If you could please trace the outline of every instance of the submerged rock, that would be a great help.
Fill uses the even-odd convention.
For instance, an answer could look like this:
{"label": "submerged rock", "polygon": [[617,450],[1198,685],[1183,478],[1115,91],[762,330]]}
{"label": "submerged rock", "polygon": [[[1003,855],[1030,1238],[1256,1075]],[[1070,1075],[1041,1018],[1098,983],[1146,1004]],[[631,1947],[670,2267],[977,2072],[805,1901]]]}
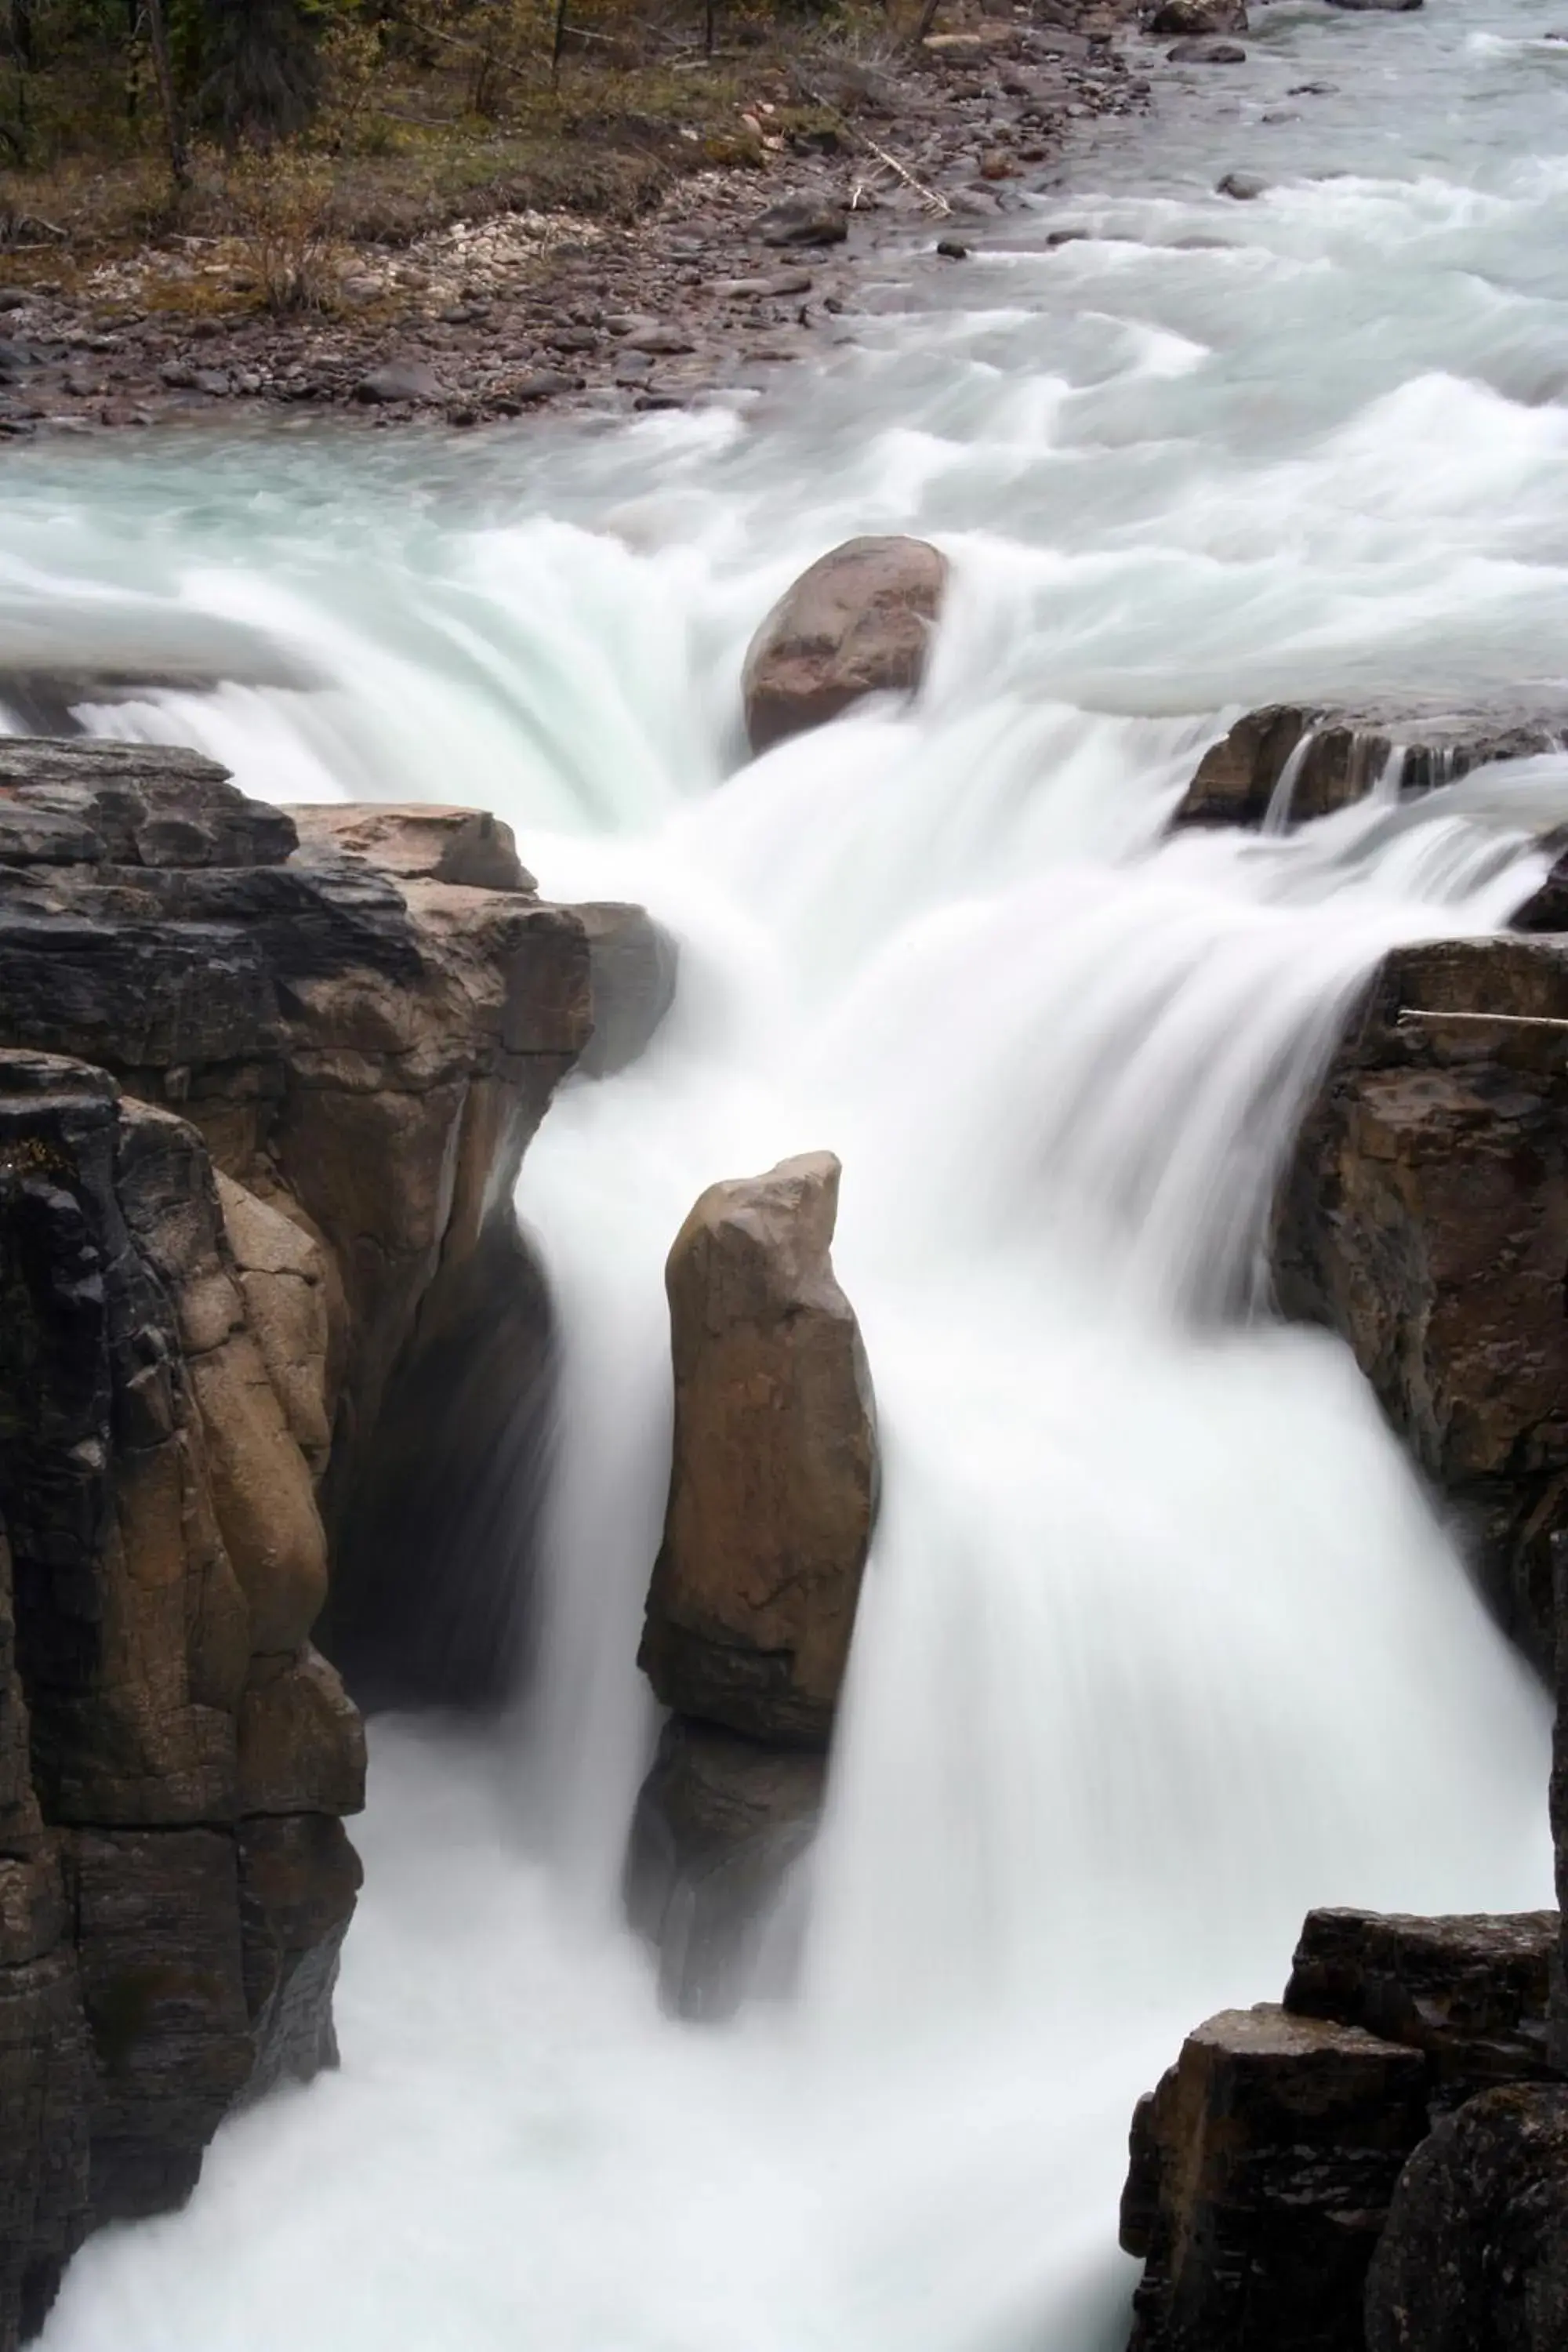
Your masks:
{"label": "submerged rock", "polygon": [[1446,2119],[1412,2158],[1400,2180],[1369,2279],[1365,2310],[1367,2352],[1560,2352],[1568,2340],[1568,2088],[1536,2086],[1493,2090]]}
{"label": "submerged rock", "polygon": [[742,690],[749,740],[755,753],[838,716],[858,700],[878,692],[913,693],[921,682],[945,591],[948,567],[939,551],[922,541],[890,536],[846,541],[808,569],[767,616],[752,641],[743,671]]}
{"label": "submerged rock", "polygon": [[[789,1873],[808,1849],[821,1811],[826,1760],[821,1752],[761,1743],[677,1716],[665,1726],[656,1759],[640,1792],[630,1838],[625,1891],[627,1921],[658,1949],[661,2000],[674,2013],[710,2020],[730,2014],[746,1991],[784,1987],[793,1962],[786,1922],[776,1927],[773,1909]],[[771,1931],[777,1940],[770,1985],[762,1947]]]}
{"label": "submerged rock", "polygon": [[872,1526],[876,1484],[875,1425],[870,1381],[855,1315],[833,1275],[830,1255],[841,1171],[830,1153],[786,1160],[764,1176],[715,1184],[700,1197],[675,1242],[667,1267],[675,1381],[673,1461],[664,1539],[652,1579],[639,1662],[662,1702],[678,1712],[760,1739],[813,1747],[825,1745],[833,1724]]}

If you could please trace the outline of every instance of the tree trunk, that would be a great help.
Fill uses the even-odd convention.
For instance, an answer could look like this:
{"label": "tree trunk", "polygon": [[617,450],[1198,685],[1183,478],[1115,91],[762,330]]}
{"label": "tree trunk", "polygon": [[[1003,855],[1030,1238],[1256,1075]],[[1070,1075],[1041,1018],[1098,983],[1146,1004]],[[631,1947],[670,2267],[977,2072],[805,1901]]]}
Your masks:
{"label": "tree trunk", "polygon": [[155,77],[165,126],[172,176],[176,189],[183,190],[190,184],[190,161],[183,117],[173,74],[163,0],[145,0],[146,17]]}

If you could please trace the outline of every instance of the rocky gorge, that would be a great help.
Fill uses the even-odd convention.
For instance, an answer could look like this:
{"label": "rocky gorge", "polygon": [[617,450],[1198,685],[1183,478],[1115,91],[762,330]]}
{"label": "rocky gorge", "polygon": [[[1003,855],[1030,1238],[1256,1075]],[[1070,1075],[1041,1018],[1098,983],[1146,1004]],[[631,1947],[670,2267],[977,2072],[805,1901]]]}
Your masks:
{"label": "rocky gorge", "polygon": [[[1271,10],[1245,33],[1257,79],[1227,81],[1234,21],[1166,11],[1150,40],[1203,45],[1197,181],[1121,184],[1006,235],[923,313],[907,272],[798,425],[664,411],[665,350],[616,392],[626,435],[323,436],[201,453],[186,434],[58,459],[22,447],[0,527],[1,698],[21,735],[0,737],[0,1493],[9,1592],[1,1643],[4,2334],[66,2352],[513,2344],[928,2352],[1010,2342],[1196,2352],[1541,2352],[1563,2340],[1563,1758],[1548,1797],[1547,1716],[1563,1652],[1562,830],[1568,817],[1552,574],[1551,304],[1489,241],[1498,218],[1545,253],[1551,175],[1451,154],[1554,72],[1549,47],[1506,13],[1461,28],[1434,5],[1386,26]],[[1326,81],[1330,37],[1409,106],[1416,177],[1278,175],[1273,85]],[[1327,94],[1321,118],[1366,143],[1368,105]]]}

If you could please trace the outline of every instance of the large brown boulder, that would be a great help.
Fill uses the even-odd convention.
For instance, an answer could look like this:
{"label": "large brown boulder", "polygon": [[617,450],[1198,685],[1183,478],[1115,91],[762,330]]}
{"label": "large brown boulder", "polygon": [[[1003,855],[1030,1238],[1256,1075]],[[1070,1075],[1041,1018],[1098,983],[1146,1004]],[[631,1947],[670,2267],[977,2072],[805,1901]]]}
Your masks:
{"label": "large brown boulder", "polygon": [[1568,2087],[1500,2088],[1477,2098],[1446,2120],[1415,2153],[1400,2179],[1368,2282],[1365,2311],[1367,2352],[1560,2352],[1568,2340]]}
{"label": "large brown boulder", "polygon": [[1457,1510],[1487,1593],[1505,1627],[1549,1675],[1555,1651],[1552,1538],[1568,1529],[1568,1370],[1562,1276],[1568,1260],[1568,1075],[1561,1047],[1568,1015],[1568,951],[1556,940],[1510,937],[1433,943],[1394,950],[1383,964],[1304,1120],[1277,1200],[1273,1255],[1279,1304],[1290,1317],[1324,1323],[1343,1335],[1417,1463]]}
{"label": "large brown boulder", "polygon": [[789,737],[823,724],[869,695],[885,692],[912,694],[921,684],[946,587],[948,563],[930,543],[904,537],[866,537],[847,541],[808,568],[769,614],[752,640],[744,667],[742,689],[748,735],[752,751],[759,754]]}
{"label": "large brown boulder", "polygon": [[876,1482],[875,1423],[870,1381],[855,1315],[834,1276],[830,1255],[841,1171],[830,1153],[785,1160],[764,1176],[715,1184],[700,1197],[677,1238],[667,1266],[675,1382],[674,1455],[664,1539],[652,1579],[640,1662],[662,1702],[679,1712],[762,1739],[813,1746],[826,1742],[843,1677],[872,1523]]}
{"label": "large brown boulder", "polygon": [[1402,797],[1415,797],[1486,764],[1555,751],[1568,740],[1568,709],[1454,710],[1430,705],[1376,705],[1356,709],[1279,703],[1246,713],[1205,754],[1172,820],[1174,828],[1227,826],[1258,829],[1274,808],[1276,823],[1292,825],[1328,814],[1365,797],[1384,777],[1392,756],[1399,755],[1398,789]]}

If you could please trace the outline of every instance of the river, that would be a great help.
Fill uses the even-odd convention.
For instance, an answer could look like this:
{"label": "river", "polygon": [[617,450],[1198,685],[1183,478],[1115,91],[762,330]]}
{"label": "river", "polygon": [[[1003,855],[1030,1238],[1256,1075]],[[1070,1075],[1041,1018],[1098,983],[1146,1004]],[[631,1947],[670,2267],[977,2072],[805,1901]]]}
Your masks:
{"label": "river", "polygon": [[[1271,1175],[1359,983],[1393,942],[1502,923],[1543,871],[1535,836],[1568,816],[1568,759],[1265,837],[1163,835],[1180,788],[1229,713],[1272,697],[1529,689],[1563,675],[1568,610],[1568,53],[1547,0],[1433,0],[1420,16],[1346,17],[1289,1],[1261,12],[1249,68],[1073,156],[1070,175],[963,268],[889,259],[832,368],[744,406],[486,436],[182,434],[8,454],[0,528],[0,650],[8,661],[225,677],[79,710],[88,727],[209,747],[265,797],[416,796],[493,806],[552,896],[642,898],[682,940],[678,1004],[641,1063],[563,1090],[528,1158],[519,1200],[559,1299],[566,1354],[535,1681],[504,1731],[376,1725],[364,1890],[340,1991],[342,2072],[226,2126],[186,2212],[95,2240],[69,2272],[46,2352],[1118,2352],[1133,2270],[1113,2242],[1130,2109],[1205,2012],[1279,1993],[1310,1904],[1459,1910],[1549,1902],[1546,1703],[1493,1631],[1344,1350],[1270,1320],[1259,1261]],[[664,1251],[703,1183],[824,1147],[845,1163],[837,1269],[862,1319],[883,1422],[885,1486],[795,1987],[713,2030],[668,2021],[616,1907],[626,1823],[654,1725],[633,1659],[668,1464]],[[837,539],[875,529],[930,533],[952,558],[953,586],[926,695],[743,761],[736,680],[749,633],[787,580]],[[1250,204],[1213,193],[1233,167],[1274,184]]]}

